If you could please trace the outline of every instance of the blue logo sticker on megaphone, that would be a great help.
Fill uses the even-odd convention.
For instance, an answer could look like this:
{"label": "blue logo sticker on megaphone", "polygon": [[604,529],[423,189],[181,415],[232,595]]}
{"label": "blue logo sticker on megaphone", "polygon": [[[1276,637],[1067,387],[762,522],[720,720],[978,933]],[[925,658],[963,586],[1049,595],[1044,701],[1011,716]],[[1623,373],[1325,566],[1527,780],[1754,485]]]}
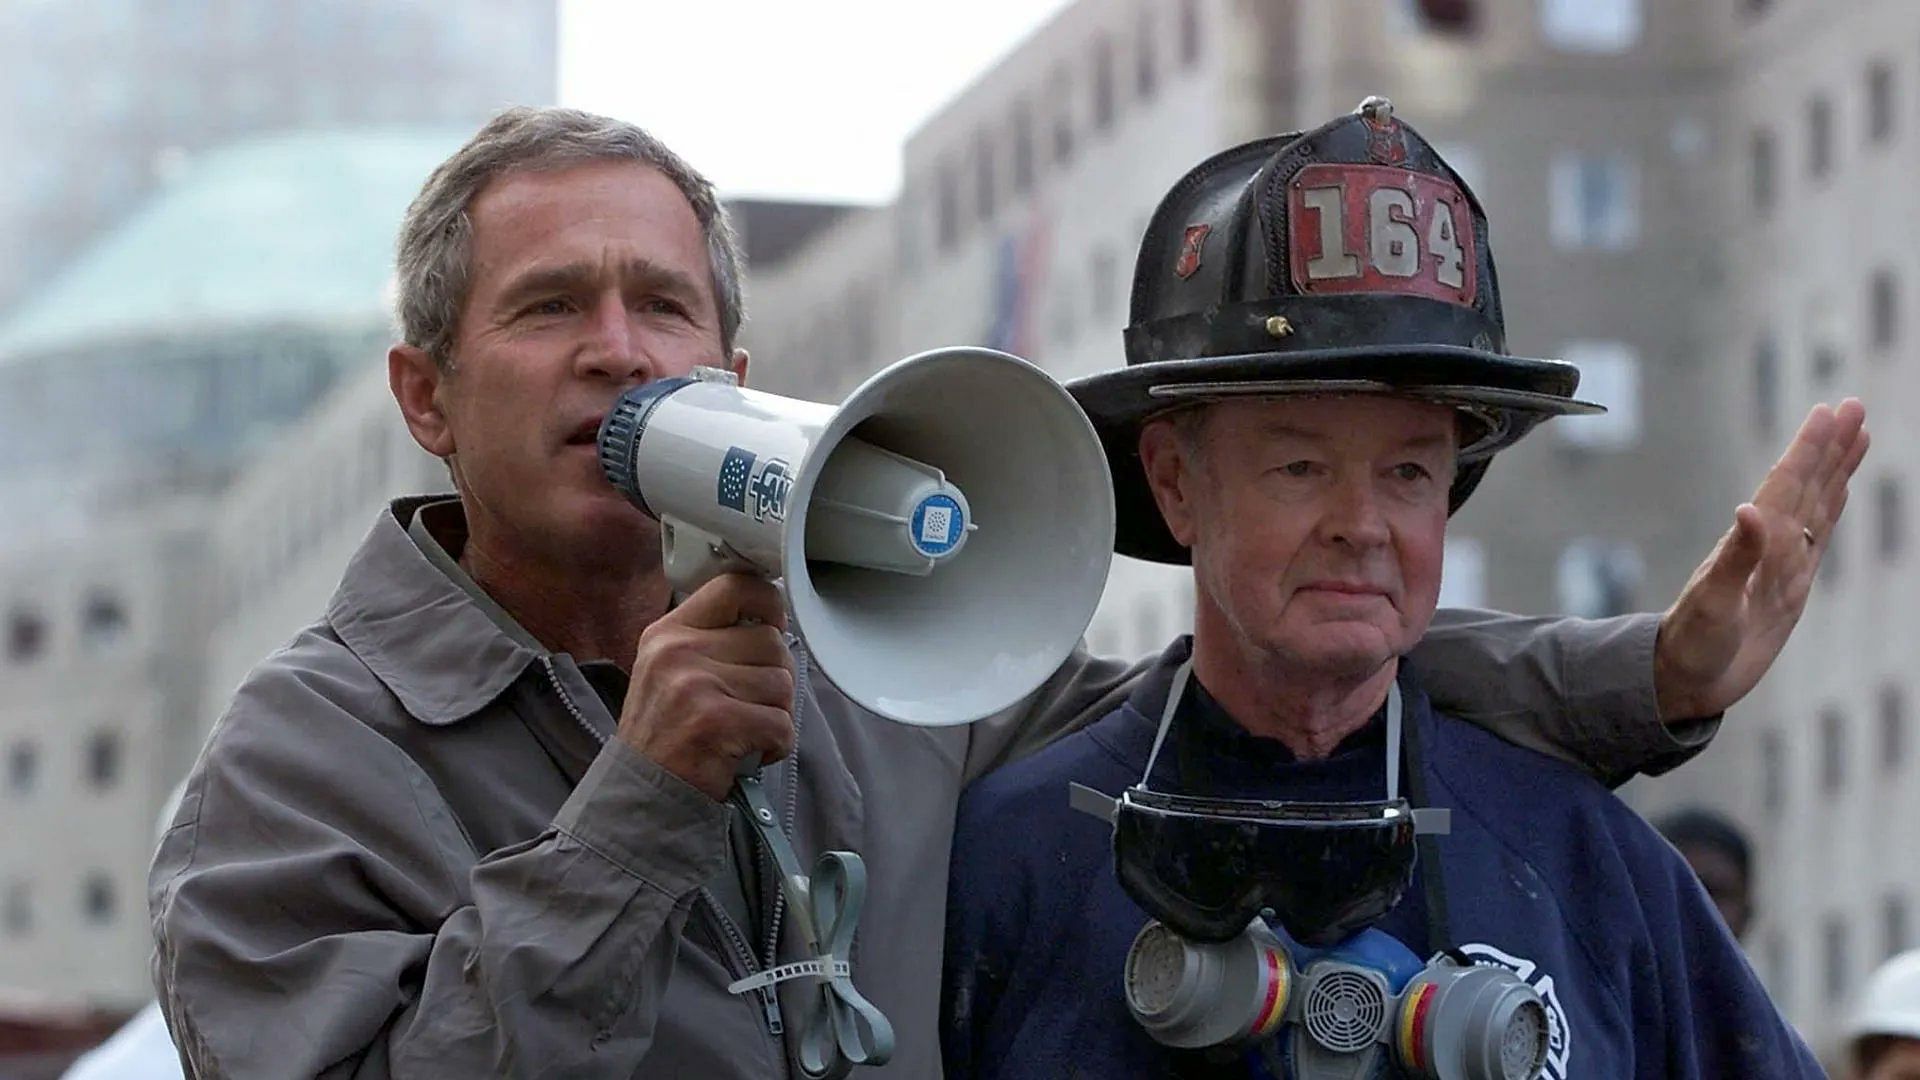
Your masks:
{"label": "blue logo sticker on megaphone", "polygon": [[932,494],[922,499],[915,507],[910,520],[910,537],[915,548],[922,554],[929,557],[937,557],[952,551],[964,537],[966,529],[965,513],[956,499],[946,494]]}

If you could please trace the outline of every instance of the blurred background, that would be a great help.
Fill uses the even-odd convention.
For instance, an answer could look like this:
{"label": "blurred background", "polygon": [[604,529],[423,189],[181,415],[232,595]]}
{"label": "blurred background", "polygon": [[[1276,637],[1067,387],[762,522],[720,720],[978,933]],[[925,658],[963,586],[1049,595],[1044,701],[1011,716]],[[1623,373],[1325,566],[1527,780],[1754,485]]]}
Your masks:
{"label": "blurred background", "polygon": [[[52,1076],[150,999],[144,878],[159,813],[243,673],[320,613],[349,554],[390,495],[445,488],[445,470],[412,445],[385,387],[393,239],[403,208],[431,169],[496,109],[513,103],[578,105],[648,126],[726,192],[749,255],[747,331],[758,387],[832,401],[890,360],[937,345],[981,342],[1030,357],[1065,379],[1119,364],[1136,243],[1164,189],[1202,157],[1248,138],[1320,124],[1378,92],[1436,144],[1488,207],[1512,350],[1573,360],[1607,416],[1555,421],[1508,453],[1451,531],[1443,602],[1596,616],[1666,606],[1815,401],[1865,398],[1876,440],[1793,645],[1697,763],[1624,792],[1649,817],[1705,809],[1743,833],[1752,857],[1714,891],[1750,888],[1749,954],[1784,1010],[1825,1054],[1865,973],[1919,938],[1920,856],[1901,822],[1920,819],[1920,751],[1910,717],[1920,605],[1905,485],[1920,463],[1910,430],[1920,274],[1920,4],[1888,0],[992,0],[965,5],[547,0],[0,0],[0,1078]],[[1178,573],[1121,559],[1089,638],[1096,651],[1138,656],[1186,628],[1192,588]]]}

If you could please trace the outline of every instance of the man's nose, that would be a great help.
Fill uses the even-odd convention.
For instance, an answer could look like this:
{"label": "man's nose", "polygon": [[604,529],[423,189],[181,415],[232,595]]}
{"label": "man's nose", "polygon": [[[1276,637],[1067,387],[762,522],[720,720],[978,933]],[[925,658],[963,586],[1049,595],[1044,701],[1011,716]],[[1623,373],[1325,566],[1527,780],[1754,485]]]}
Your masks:
{"label": "man's nose", "polygon": [[1386,544],[1391,538],[1386,519],[1382,513],[1377,494],[1369,478],[1355,477],[1339,479],[1333,492],[1332,504],[1323,520],[1323,535],[1328,541],[1361,549],[1366,549]]}
{"label": "man's nose", "polygon": [[656,375],[634,318],[621,297],[609,296],[600,298],[591,312],[588,322],[590,339],[579,352],[579,370],[583,374],[623,383],[649,381]]}

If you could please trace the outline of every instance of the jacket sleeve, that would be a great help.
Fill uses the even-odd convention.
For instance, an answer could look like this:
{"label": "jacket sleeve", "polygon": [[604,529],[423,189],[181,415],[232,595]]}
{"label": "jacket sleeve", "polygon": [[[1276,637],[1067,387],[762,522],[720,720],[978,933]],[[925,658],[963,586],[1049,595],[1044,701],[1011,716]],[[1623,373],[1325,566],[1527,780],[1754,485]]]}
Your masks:
{"label": "jacket sleeve", "polygon": [[1526,617],[1469,609],[1441,609],[1411,656],[1423,688],[1440,710],[1485,728],[1512,743],[1564,760],[1614,786],[1639,773],[1657,775],[1684,763],[1704,748],[1718,730],[1719,717],[1662,722],[1652,676],[1659,617],[1645,614],[1598,620]]}
{"label": "jacket sleeve", "polygon": [[[1615,786],[1639,773],[1658,775],[1685,762],[1705,747],[1719,728],[1719,717],[1665,722],[1659,717],[1652,670],[1659,617],[1645,614],[1598,620],[1526,617],[1469,609],[1441,609],[1411,656],[1425,690],[1441,710],[1483,727],[1511,742],[1566,761]],[[1152,656],[1132,664],[1093,656],[1081,644],[1043,686],[1017,706],[973,725],[965,776],[971,781],[1105,715],[1124,701],[1137,678],[1158,659]]]}
{"label": "jacket sleeve", "polygon": [[1134,663],[1093,656],[1081,642],[1062,665],[1038,690],[1013,707],[972,724],[964,780],[969,783],[1007,762],[1019,759],[1063,736],[1096,721],[1123,703],[1137,680],[1158,658],[1153,655]]}
{"label": "jacket sleeve", "polygon": [[698,888],[724,865],[724,809],[616,741],[610,741],[545,832],[517,846],[478,856],[425,775],[394,745],[301,681],[285,674],[250,679],[209,742],[153,864],[149,888],[156,948],[152,961],[159,1000],[190,1077],[632,1076],[647,1051],[680,934]]}

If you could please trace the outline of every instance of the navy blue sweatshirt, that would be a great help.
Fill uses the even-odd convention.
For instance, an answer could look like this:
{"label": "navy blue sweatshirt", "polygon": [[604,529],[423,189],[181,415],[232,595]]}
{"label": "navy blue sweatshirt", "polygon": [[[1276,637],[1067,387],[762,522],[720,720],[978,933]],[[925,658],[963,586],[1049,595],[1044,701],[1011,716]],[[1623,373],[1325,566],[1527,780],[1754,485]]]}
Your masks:
{"label": "navy blue sweatshirt", "polygon": [[[1452,809],[1450,834],[1435,838],[1451,941],[1429,940],[1421,866],[1402,902],[1377,925],[1423,958],[1448,945],[1515,971],[1542,993],[1552,1022],[1548,1076],[1558,1079],[1824,1077],[1811,1052],[1778,1013],[1686,864],[1647,824],[1603,787],[1577,770],[1433,711],[1404,662],[1400,678],[1407,724],[1416,726],[1428,804]],[[1127,1012],[1120,983],[1125,954],[1148,917],[1117,884],[1108,824],[1069,808],[1068,784],[1076,781],[1114,796],[1140,780],[1176,667],[1192,647],[1184,638],[1173,645],[1124,706],[1087,729],[975,783],[962,799],[953,849],[942,1036],[948,1079],[1248,1077],[1247,1056],[1169,1050],[1152,1041]],[[1379,800],[1385,791],[1385,725],[1379,715],[1322,761],[1299,762],[1278,742],[1250,736],[1213,703],[1194,680],[1155,766],[1154,789],[1241,798]]]}

